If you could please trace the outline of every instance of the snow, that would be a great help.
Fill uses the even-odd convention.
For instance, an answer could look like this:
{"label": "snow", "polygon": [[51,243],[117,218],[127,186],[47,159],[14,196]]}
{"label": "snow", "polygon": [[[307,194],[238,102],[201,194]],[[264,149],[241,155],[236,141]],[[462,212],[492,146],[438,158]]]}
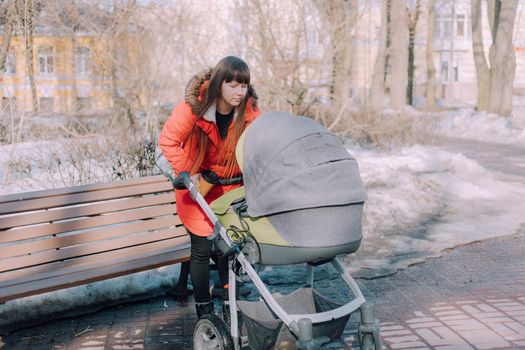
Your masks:
{"label": "snow", "polygon": [[[392,273],[424,259],[439,256],[443,250],[474,241],[515,233],[525,221],[525,175],[509,177],[499,170],[483,166],[477,161],[461,153],[454,153],[436,145],[414,145],[387,151],[381,151],[357,146],[349,142],[347,147],[358,161],[364,183],[368,193],[368,199],[365,205],[363,241],[358,252],[344,259],[353,276],[368,278]],[[25,298],[8,302],[0,306],[0,326],[7,323],[44,317],[48,314],[56,314],[74,309],[88,308],[147,295],[158,294],[173,286],[178,274],[178,266],[172,266],[50,293]],[[444,112],[435,115],[439,122],[437,132],[446,137],[485,141],[525,149],[525,132],[520,123],[521,113],[514,113],[512,120],[464,109],[453,112]],[[2,181],[4,193],[18,192],[24,185],[14,182]],[[0,153],[0,169],[4,168],[9,152],[8,146],[3,146]],[[17,148],[17,152],[30,152],[38,145],[28,143]]]}
{"label": "snow", "polygon": [[345,259],[353,275],[367,278],[388,274],[429,257],[437,257],[444,249],[471,242],[516,232],[525,221],[525,183],[504,181],[473,160],[462,155],[444,151],[434,146],[415,146],[404,148],[397,154],[352,150],[360,165],[369,198],[366,204],[363,246],[357,253]]}
{"label": "snow", "polygon": [[[503,118],[498,115],[476,112],[471,109],[462,109],[458,111],[444,112],[438,117],[442,119],[440,123],[441,127],[439,131],[442,134],[455,137],[506,144],[517,144],[525,146],[525,110],[523,110],[517,105],[513,114],[513,118]],[[516,110],[520,110],[519,114]]]}
{"label": "snow", "polygon": [[68,312],[74,314],[78,312],[97,310],[101,307],[143,296],[151,297],[162,293],[174,287],[179,275],[180,265],[174,265],[107,280],[30,297],[22,298],[7,302],[0,306],[0,326],[12,323],[20,323],[26,320],[36,320],[50,315],[57,316],[62,313]]}

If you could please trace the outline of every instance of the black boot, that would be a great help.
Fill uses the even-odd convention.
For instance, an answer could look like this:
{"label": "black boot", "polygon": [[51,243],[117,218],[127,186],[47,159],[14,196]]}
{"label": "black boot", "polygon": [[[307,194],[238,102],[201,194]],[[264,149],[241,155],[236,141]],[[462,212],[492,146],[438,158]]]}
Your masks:
{"label": "black boot", "polygon": [[192,295],[192,290],[188,288],[188,279],[190,271],[189,270],[189,261],[181,263],[181,269],[179,277],[177,284],[174,289],[167,292],[167,294],[175,300],[180,301],[184,300],[188,298],[188,296]]}
{"label": "black boot", "polygon": [[[222,308],[222,318],[228,329],[230,329],[231,324],[230,305],[228,301],[223,301]],[[237,324],[239,329],[241,329],[243,325],[243,320],[240,312],[236,310],[237,314]]]}
{"label": "black boot", "polygon": [[222,316],[224,323],[228,326],[230,326],[231,319],[230,314],[230,307],[229,302],[225,301],[223,301],[222,308]]}
{"label": "black boot", "polygon": [[213,301],[209,301],[211,302],[201,303],[195,303],[197,316],[200,318],[205,315],[209,314],[213,314],[215,309],[214,306]]}
{"label": "black boot", "polygon": [[176,301],[182,301],[186,300],[189,296],[193,294],[193,290],[186,287],[178,287],[178,286],[172,290],[168,291],[167,293],[170,297]]}

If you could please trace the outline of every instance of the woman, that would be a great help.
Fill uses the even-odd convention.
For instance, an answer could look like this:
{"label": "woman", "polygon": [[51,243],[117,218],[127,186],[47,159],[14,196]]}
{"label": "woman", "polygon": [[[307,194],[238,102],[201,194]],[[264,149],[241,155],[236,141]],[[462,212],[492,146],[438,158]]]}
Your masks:
{"label": "woman", "polygon": [[[177,106],[163,128],[159,140],[159,146],[177,174],[184,171],[190,172],[191,177],[198,186],[206,201],[210,203],[225,193],[239,186],[235,185],[224,186],[218,185],[213,186],[202,179],[201,173],[206,170],[214,171],[220,178],[231,178],[241,174],[234,154],[237,141],[244,130],[260,113],[257,107],[257,97],[250,83],[250,72],[246,63],[238,57],[228,56],[219,61],[213,70],[209,69],[193,77],[187,85],[185,100]],[[209,265],[211,242],[205,238],[213,232],[213,226],[202,210],[190,196],[188,190],[176,190],[176,202],[178,215],[188,231],[191,239],[191,252],[190,269],[197,314],[200,319],[201,315],[212,313],[214,309],[209,292]],[[223,262],[218,266],[222,283],[227,289],[227,276]]]}

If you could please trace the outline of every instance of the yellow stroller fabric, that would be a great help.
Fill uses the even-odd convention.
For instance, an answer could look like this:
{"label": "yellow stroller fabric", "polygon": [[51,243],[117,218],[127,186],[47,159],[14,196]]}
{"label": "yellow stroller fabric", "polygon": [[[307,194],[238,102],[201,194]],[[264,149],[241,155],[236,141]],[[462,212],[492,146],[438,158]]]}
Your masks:
{"label": "yellow stroller fabric", "polygon": [[[317,232],[321,230],[329,231],[334,226],[341,226],[348,227],[349,223],[360,231],[361,223],[362,205],[340,206],[336,208],[317,208],[313,211],[321,213],[313,215],[311,210],[306,210],[304,214],[297,211],[260,217],[249,217],[246,212],[241,214],[235,211],[235,204],[244,202],[245,191],[243,186],[227,193],[211,203],[210,207],[224,227],[230,232],[234,228],[237,233],[241,232],[249,243],[243,251],[251,263],[267,265],[286,265],[318,260],[334,257],[341,254],[349,254],[355,252],[360,247],[361,236],[354,240],[348,242],[331,245],[325,242],[321,244],[301,246],[287,240],[281,233],[287,230],[289,225],[281,225],[281,221],[289,221],[292,227],[296,220],[303,221],[312,217],[312,231]],[[339,217],[341,210],[345,212],[345,220],[329,223],[323,223],[316,217],[324,215],[329,218],[334,213]],[[308,236],[313,233],[304,231],[305,241],[312,241]],[[243,229],[248,232],[242,233]]]}

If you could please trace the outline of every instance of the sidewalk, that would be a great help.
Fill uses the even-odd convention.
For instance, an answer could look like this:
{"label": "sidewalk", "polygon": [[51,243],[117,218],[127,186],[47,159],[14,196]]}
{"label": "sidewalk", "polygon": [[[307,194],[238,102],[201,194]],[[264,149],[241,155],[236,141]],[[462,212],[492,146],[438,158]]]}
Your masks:
{"label": "sidewalk", "polygon": [[[381,323],[381,335],[386,349],[525,349],[525,231],[511,236],[474,243],[445,252],[441,258],[431,259],[390,276],[372,280],[359,280],[365,297],[375,303],[377,316]],[[196,318],[191,300],[183,304],[175,302],[165,296],[126,304],[78,317],[52,321],[47,324],[20,330],[0,338],[0,344],[4,343],[1,349],[192,349],[192,333]],[[304,282],[304,269],[275,269],[262,274],[267,283],[276,291],[288,291]],[[322,293],[336,299],[342,298],[340,285],[331,269],[324,269],[316,285]],[[330,349],[358,349],[355,339],[356,317],[352,317],[340,341],[325,348]]]}

